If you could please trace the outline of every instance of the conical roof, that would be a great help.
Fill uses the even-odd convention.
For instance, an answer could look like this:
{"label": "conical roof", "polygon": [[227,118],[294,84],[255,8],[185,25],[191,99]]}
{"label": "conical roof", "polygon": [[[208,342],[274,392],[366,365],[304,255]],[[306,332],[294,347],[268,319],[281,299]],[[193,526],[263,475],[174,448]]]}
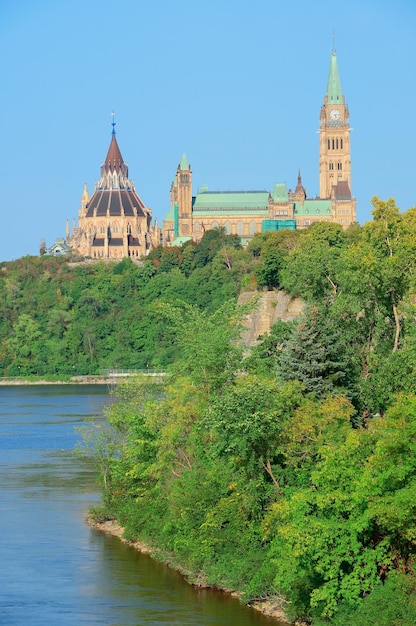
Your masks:
{"label": "conical roof", "polygon": [[331,61],[326,95],[328,99],[328,104],[341,104],[343,100],[340,77],[339,74],[336,54],[334,49],[331,54]]}
{"label": "conical roof", "polygon": [[124,163],[123,158],[116,139],[116,135],[114,130],[113,130],[110,144],[105,161],[102,165],[101,170],[101,174],[102,176],[106,174],[116,172],[121,174],[126,177],[128,176],[128,169],[127,164]]}
{"label": "conical roof", "polygon": [[126,217],[141,216],[145,216],[148,212],[143,201],[137,193],[133,181],[128,179],[128,166],[124,161],[117,142],[113,123],[113,129],[110,144],[105,161],[101,166],[101,178],[97,185],[93,194],[86,205],[86,217],[103,216],[122,216]]}
{"label": "conical roof", "polygon": [[179,169],[182,171],[186,171],[190,169],[190,166],[185,153],[182,156],[179,166]]}

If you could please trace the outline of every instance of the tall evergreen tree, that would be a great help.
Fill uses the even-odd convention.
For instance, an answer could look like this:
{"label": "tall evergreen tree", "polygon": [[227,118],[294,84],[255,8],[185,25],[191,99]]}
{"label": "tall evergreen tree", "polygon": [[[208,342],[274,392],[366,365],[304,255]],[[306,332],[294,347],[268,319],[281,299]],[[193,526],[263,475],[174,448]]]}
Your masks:
{"label": "tall evergreen tree", "polygon": [[317,306],[313,306],[308,309],[295,327],[291,336],[278,356],[277,365],[277,375],[283,381],[297,380],[303,384],[307,392],[313,392],[318,395],[324,395],[333,391],[335,387],[340,387],[345,376],[345,364],[338,353],[339,348],[334,331],[325,316]]}

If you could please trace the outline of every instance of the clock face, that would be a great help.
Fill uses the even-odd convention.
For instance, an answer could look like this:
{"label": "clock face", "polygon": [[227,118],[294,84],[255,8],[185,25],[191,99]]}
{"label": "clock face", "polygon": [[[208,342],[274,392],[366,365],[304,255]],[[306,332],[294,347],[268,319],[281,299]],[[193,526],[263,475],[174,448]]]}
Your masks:
{"label": "clock face", "polygon": [[332,109],[330,112],[330,119],[333,120],[339,120],[341,115],[339,110],[335,109]]}

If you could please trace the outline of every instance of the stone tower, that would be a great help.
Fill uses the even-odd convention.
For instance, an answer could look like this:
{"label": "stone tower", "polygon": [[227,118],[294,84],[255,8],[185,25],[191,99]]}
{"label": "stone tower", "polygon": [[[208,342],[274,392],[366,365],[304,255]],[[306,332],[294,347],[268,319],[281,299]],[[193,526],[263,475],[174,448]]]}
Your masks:
{"label": "stone tower", "polygon": [[192,171],[185,154],[183,154],[177,169],[176,181],[177,206],[179,221],[179,236],[192,236]]}
{"label": "stone tower", "polygon": [[[348,190],[351,195],[351,165],[350,140],[349,113],[341,87],[336,54],[334,49],[331,54],[331,61],[327,89],[320,115],[320,198],[325,199],[333,198],[334,192],[333,187],[343,182],[343,196]],[[334,194],[337,195],[337,189]]]}

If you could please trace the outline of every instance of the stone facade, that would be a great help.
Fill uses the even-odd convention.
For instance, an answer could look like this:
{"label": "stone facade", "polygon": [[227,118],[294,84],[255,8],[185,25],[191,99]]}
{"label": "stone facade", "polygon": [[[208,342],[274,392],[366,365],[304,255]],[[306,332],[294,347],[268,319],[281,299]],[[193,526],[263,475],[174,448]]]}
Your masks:
{"label": "stone facade", "polygon": [[78,225],[74,223],[72,235],[67,222],[66,235],[66,244],[82,256],[97,259],[120,259],[125,257],[138,258],[146,255],[154,247],[160,244],[160,232],[156,223],[152,225],[152,213],[137,193],[133,182],[128,177],[128,167],[121,155],[116,138],[114,121],[110,146],[105,160],[101,167],[101,177],[91,198],[85,184],[78,216]]}
{"label": "stone facade", "polygon": [[170,192],[170,207],[163,224],[163,243],[167,245],[180,244],[190,239],[198,242],[205,231],[218,227],[224,227],[229,234],[238,234],[245,245],[255,233],[270,230],[305,228],[318,221],[338,222],[345,228],[356,220],[356,201],[351,194],[351,161],[349,113],[341,87],[336,54],[332,51],[327,89],[320,115],[320,195],[316,198],[308,198],[302,183],[300,171],[294,191],[286,189],[286,183],[277,183],[271,191],[255,191],[235,192],[209,191],[207,186],[200,188],[196,196],[192,196],[192,171],[186,155],[182,155]]}
{"label": "stone facade", "polygon": [[66,244],[83,256],[94,259],[107,258],[119,259],[124,257],[139,258],[146,255],[154,247],[160,245],[179,245],[189,240],[199,241],[207,230],[222,227],[230,234],[238,234],[245,245],[255,233],[273,230],[305,228],[318,221],[338,222],[345,228],[356,220],[356,201],[351,194],[351,159],[349,113],[341,87],[336,54],[332,50],[327,89],[320,114],[319,174],[320,178],[320,197],[308,198],[299,171],[295,190],[287,189],[286,183],[276,183],[271,191],[210,191],[204,185],[194,197],[192,187],[192,169],[185,154],[180,161],[170,191],[170,209],[166,215],[161,229],[152,220],[152,213],[139,196],[132,181],[128,177],[128,168],[121,155],[116,138],[114,120],[110,146],[105,160],[101,167],[101,177],[91,197],[85,185],[78,214],[78,226],[75,221],[71,233],[68,223],[66,230]]}

